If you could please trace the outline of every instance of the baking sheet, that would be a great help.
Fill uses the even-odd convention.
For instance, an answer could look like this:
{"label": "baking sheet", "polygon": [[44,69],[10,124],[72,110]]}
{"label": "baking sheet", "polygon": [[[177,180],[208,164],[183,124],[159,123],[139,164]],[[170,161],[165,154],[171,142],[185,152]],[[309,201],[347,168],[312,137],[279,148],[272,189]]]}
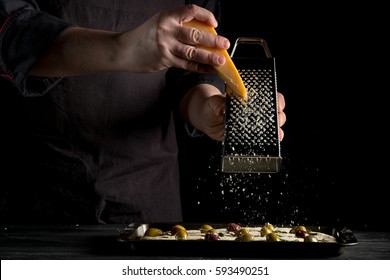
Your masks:
{"label": "baking sheet", "polygon": [[[244,242],[220,240],[216,241],[196,240],[141,240],[140,238],[148,227],[154,227],[162,229],[164,231],[168,231],[176,224],[165,223],[161,224],[149,224],[131,225],[123,230],[118,238],[118,247],[129,255],[171,257],[189,257],[212,258],[269,259],[314,259],[340,256],[348,246],[355,245],[358,243],[352,232],[346,229],[339,230],[331,227],[315,227],[305,226],[309,230],[326,233],[335,237],[338,242],[331,243],[315,242],[311,243],[303,242],[272,242],[256,241]],[[179,223],[187,229],[199,229],[202,224],[193,224]],[[224,228],[228,224],[209,224],[215,228]],[[248,226],[262,226],[260,225],[245,225]]]}

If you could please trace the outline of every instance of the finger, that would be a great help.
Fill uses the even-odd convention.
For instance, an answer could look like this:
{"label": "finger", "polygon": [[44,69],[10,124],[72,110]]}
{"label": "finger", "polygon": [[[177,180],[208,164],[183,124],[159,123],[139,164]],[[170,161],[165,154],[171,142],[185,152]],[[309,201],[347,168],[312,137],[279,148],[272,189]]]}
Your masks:
{"label": "finger", "polygon": [[178,54],[176,55],[172,53],[171,57],[171,61],[169,66],[172,66],[192,71],[197,72],[203,72],[207,73],[212,72],[216,72],[213,66],[218,63],[215,63],[215,57],[208,57],[198,53],[197,50],[188,50],[186,54],[182,55]]}
{"label": "finger", "polygon": [[171,50],[171,54],[179,58],[195,62],[197,63],[210,65],[214,66],[218,66],[222,65],[226,62],[226,58],[222,55],[211,51],[194,46],[186,44],[179,44],[174,45]]}
{"label": "finger", "polygon": [[278,109],[279,111],[283,111],[285,107],[285,100],[284,95],[279,92],[278,93]]}
{"label": "finger", "polygon": [[181,26],[181,28],[177,28],[173,36],[180,42],[178,43],[172,44],[173,47],[171,51],[173,55],[174,55],[191,60],[204,64],[209,64],[217,66],[223,65],[226,61],[226,60],[223,54],[216,52],[215,48],[216,49],[226,49],[230,47],[230,43],[228,39],[224,37],[206,32],[200,30],[192,27]]}
{"label": "finger", "polygon": [[217,136],[215,140],[222,141],[224,140],[224,130],[223,129],[221,130],[220,131]]}
{"label": "finger", "polygon": [[208,104],[211,110],[218,121],[219,123],[223,124],[224,120],[224,115],[226,104],[226,98],[224,95],[220,94],[215,94],[209,98],[209,100]]}
{"label": "finger", "polygon": [[215,127],[213,130],[213,132],[208,134],[210,138],[211,138],[218,141],[223,141],[224,139],[224,127],[223,125],[221,126]]}
{"label": "finger", "polygon": [[193,19],[197,19],[197,20],[206,22],[215,28],[216,26],[217,28],[218,23],[213,13],[205,8],[193,4],[189,4],[184,7],[185,11],[182,12],[184,13],[178,13],[182,16],[181,17],[179,22],[187,22]]}
{"label": "finger", "polygon": [[212,66],[185,59],[183,59],[177,56],[170,54],[169,59],[165,59],[165,60],[162,64],[166,67],[174,67],[183,69],[188,70],[193,72],[208,73],[215,72],[215,70]]}
{"label": "finger", "polygon": [[284,138],[284,133],[283,129],[279,128],[279,139],[281,142]]}
{"label": "finger", "polygon": [[284,111],[280,111],[279,113],[278,111],[278,123],[279,127],[283,126],[286,122],[286,113],[285,115]]}
{"label": "finger", "polygon": [[182,39],[182,42],[188,44],[197,46],[201,46],[209,48],[228,49],[230,46],[230,41],[226,38],[222,36],[214,34],[191,27],[187,27],[183,26],[183,34],[181,35]]}
{"label": "finger", "polygon": [[183,65],[182,68],[193,72],[206,73],[216,72],[212,66],[199,63],[192,61],[186,60],[182,60]]}

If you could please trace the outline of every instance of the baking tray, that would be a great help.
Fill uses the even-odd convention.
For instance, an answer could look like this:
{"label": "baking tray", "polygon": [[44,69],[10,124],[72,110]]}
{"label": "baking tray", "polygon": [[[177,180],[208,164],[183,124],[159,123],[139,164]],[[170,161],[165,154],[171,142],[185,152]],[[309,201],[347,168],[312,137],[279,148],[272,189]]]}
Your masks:
{"label": "baking tray", "polygon": [[[306,226],[308,230],[326,233],[336,238],[337,242],[331,243],[285,242],[276,242],[254,241],[244,242],[220,240],[216,241],[196,240],[141,240],[140,238],[149,226],[159,228],[164,231],[168,231],[176,224],[166,223],[159,223],[157,224],[133,224],[123,229],[118,237],[117,248],[123,252],[130,255],[164,257],[176,258],[183,257],[212,258],[264,259],[319,259],[340,256],[348,246],[358,245],[358,241],[349,229],[338,229],[330,227]],[[199,229],[202,224],[197,224],[176,223],[183,226],[187,229]],[[215,228],[225,228],[227,224],[215,224],[209,224]],[[244,225],[247,226],[261,226],[259,225]]]}

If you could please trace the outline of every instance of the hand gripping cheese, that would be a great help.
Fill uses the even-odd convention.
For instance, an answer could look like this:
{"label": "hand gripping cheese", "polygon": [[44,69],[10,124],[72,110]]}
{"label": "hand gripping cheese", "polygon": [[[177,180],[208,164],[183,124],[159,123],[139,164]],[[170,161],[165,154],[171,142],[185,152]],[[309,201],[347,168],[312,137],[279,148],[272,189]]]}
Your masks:
{"label": "hand gripping cheese", "polygon": [[[221,66],[216,66],[214,67],[218,74],[224,81],[226,84],[226,92],[231,95],[233,95],[242,100],[247,100],[247,90],[239,73],[231,58],[226,50],[222,49],[199,46],[201,48],[224,55],[226,59],[226,63]],[[191,27],[198,29],[204,32],[207,32],[218,35],[216,31],[212,26],[194,19],[188,22],[183,23],[184,26]]]}

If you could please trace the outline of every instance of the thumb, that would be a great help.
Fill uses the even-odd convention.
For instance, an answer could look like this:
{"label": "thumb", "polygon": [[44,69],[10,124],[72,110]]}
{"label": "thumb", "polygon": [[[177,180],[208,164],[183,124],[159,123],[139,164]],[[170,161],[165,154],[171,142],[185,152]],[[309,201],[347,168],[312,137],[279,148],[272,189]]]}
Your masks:
{"label": "thumb", "polygon": [[215,95],[209,98],[209,107],[212,112],[218,117],[220,117],[224,115],[225,107],[225,97],[222,95]]}

